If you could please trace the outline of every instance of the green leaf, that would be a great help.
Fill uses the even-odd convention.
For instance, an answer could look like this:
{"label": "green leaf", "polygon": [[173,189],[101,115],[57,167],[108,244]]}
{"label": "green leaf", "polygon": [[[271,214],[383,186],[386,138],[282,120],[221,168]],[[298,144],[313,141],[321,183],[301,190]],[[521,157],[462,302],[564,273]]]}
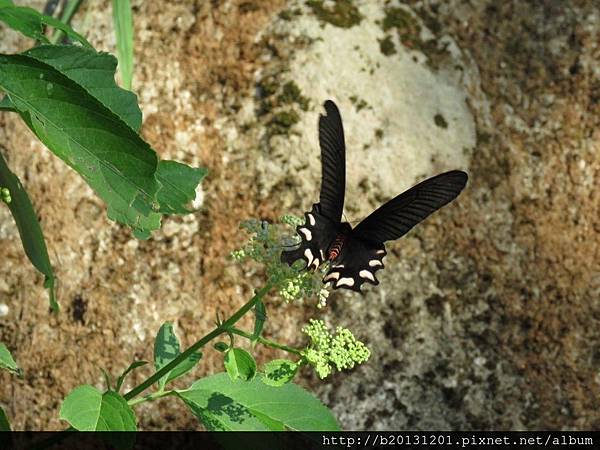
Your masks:
{"label": "green leaf", "polygon": [[297,373],[299,367],[298,364],[293,361],[286,359],[278,359],[271,361],[265,365],[265,375],[261,378],[264,383],[270,386],[279,387],[291,381]]}
{"label": "green leaf", "polygon": [[264,327],[264,324],[267,318],[265,305],[262,301],[258,301],[254,309],[255,315],[255,322],[253,334],[251,338],[252,342],[256,342],[261,335]]}
{"label": "green leaf", "polygon": [[5,369],[15,374],[20,375],[21,371],[5,344],[0,343],[0,368]]}
{"label": "green leaf", "polygon": [[117,59],[109,53],[97,52],[93,49],[69,45],[41,45],[28,50],[24,54],[52,67],[82,87],[91,95],[114,113],[135,131],[139,132],[142,121],[142,113],[137,102],[137,95],[116,85],[114,77],[117,64]]}
{"label": "green leaf", "polygon": [[265,385],[259,378],[246,382],[240,380],[232,382],[225,372],[198,380],[188,390],[178,391],[178,395],[188,404],[196,416],[210,429],[224,429],[240,431],[260,430],[266,428],[270,430],[329,431],[338,431],[339,427],[330,411],[314,396],[298,386],[290,383],[278,388]]}
{"label": "green leaf", "polygon": [[159,162],[158,171],[156,177],[162,186],[158,193],[158,201],[160,205],[160,212],[164,214],[186,214],[192,212],[185,206],[193,201],[196,195],[195,188],[206,175],[208,171],[204,168],[194,168],[175,161],[163,160]]}
{"label": "green leaf", "polygon": [[227,373],[233,382],[238,378],[245,380],[251,380],[255,376],[257,367],[256,362],[251,354],[240,348],[232,348],[225,354],[224,363]]}
{"label": "green leaf", "polygon": [[11,172],[6,163],[2,155],[0,153],[0,186],[9,188],[12,200],[8,206],[17,226],[25,253],[35,268],[45,276],[44,287],[48,289],[50,307],[55,312],[59,311],[59,306],[55,298],[55,292],[54,288],[55,280],[53,269],[50,262],[44,238],[38,219],[28,195],[16,175]]}
{"label": "green leaf", "polygon": [[32,8],[16,6],[11,1],[5,0],[0,0],[0,21],[4,22],[11,28],[27,36],[43,43],[51,43],[43,33],[43,25],[48,25],[61,30],[72,40],[80,42],[84,46],[91,47],[91,44],[82,36],[76,32],[69,26],[54,18],[40,13]]}
{"label": "green leaf", "polygon": [[190,408],[192,412],[205,426],[209,431],[268,431],[270,428],[253,414],[247,407],[218,392],[202,389],[190,389],[183,391],[178,391],[177,394]]}
{"label": "green leaf", "polygon": [[229,345],[224,342],[220,341],[218,342],[216,342],[213,346],[216,350],[222,353],[223,353],[229,350]]}
{"label": "green leaf", "polygon": [[[154,359],[155,369],[158,371],[180,355],[180,346],[178,338],[175,334],[171,323],[166,322],[160,328],[155,340],[154,349]],[[176,378],[186,373],[192,369],[202,357],[202,353],[196,352],[183,361],[161,378],[158,382],[160,390],[163,390],[166,384]]]}
{"label": "green leaf", "polygon": [[160,185],[154,176],[158,166],[157,154],[134,131],[84,89],[52,67],[26,55],[0,55],[0,87],[6,91],[18,112],[32,130],[45,145],[79,173],[107,204],[109,218],[132,227],[136,236],[142,238],[149,237],[150,231],[159,228],[161,216],[152,209],[158,209],[156,194]]}
{"label": "green leaf", "polygon": [[133,21],[130,2],[129,0],[112,0],[113,22],[115,30],[117,45],[117,50],[119,58],[119,64],[121,76],[124,85],[126,89],[131,89],[133,74],[133,59],[134,55],[133,46]]}
{"label": "green leaf", "polygon": [[128,367],[122,374],[118,377],[115,389],[118,393],[122,386],[125,379],[128,374],[132,371],[149,363],[146,361],[133,361]]}
{"label": "green leaf", "polygon": [[103,394],[94,387],[87,385],[83,385],[74,389],[65,399],[61,407],[59,417],[67,422],[75,429],[81,431],[136,431],[135,416],[125,399],[114,391],[109,391]]}
{"label": "green leaf", "polygon": [[0,432],[5,431],[11,431],[10,424],[8,419],[2,407],[0,407]]}

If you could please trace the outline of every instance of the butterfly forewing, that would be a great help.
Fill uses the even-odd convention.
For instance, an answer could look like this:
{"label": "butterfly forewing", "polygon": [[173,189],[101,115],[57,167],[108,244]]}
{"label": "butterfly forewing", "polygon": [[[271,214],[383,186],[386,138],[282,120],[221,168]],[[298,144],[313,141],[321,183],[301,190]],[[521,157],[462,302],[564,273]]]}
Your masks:
{"label": "butterfly forewing", "polygon": [[430,178],[416,185],[384,204],[356,226],[352,233],[355,237],[383,243],[389,240],[394,240],[400,238],[412,228],[431,214],[457,197],[466,184],[467,174],[461,171],[451,171]]}
{"label": "butterfly forewing", "polygon": [[338,109],[334,103],[328,100],[323,104],[327,114],[319,116],[319,141],[321,149],[322,175],[320,197],[320,206],[322,214],[334,221],[340,222],[344,203],[345,185],[345,146],[344,135],[341,117]]}

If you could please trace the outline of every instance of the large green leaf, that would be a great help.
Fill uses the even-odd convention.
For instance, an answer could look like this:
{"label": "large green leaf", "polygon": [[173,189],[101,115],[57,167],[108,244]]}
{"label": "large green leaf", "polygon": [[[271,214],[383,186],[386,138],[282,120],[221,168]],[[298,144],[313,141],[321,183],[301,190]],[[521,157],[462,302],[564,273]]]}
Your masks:
{"label": "large green leaf", "polygon": [[87,385],[83,385],[74,389],[65,399],[61,407],[59,417],[67,422],[75,429],[81,431],[136,431],[135,416],[125,399],[114,391],[109,391],[103,394],[94,387]]}
{"label": "large green leaf", "polygon": [[[172,323],[166,322],[160,328],[155,340],[154,349],[154,359],[155,369],[158,371],[180,355],[180,344],[178,339],[174,332]],[[184,360],[172,369],[158,381],[159,387],[162,390],[168,382],[186,373],[192,369],[202,357],[202,353],[196,352]]]}
{"label": "large green leaf", "polygon": [[10,424],[8,419],[2,407],[0,407],[0,432],[5,431],[11,431]]}
{"label": "large green leaf", "polygon": [[151,231],[160,228],[161,214],[182,214],[190,212],[186,205],[195,197],[195,189],[206,173],[206,169],[190,167],[173,161],[158,161],[156,154],[135,132],[139,127],[140,121],[139,109],[135,103],[135,96],[116,87],[114,83],[114,57],[71,46],[43,46],[22,55],[0,55],[0,86],[8,95],[8,101],[3,101],[4,107],[15,109],[44,144],[78,172],[107,204],[109,218],[132,227],[136,236],[144,239],[149,237]]}
{"label": "large green leaf", "polygon": [[18,374],[21,372],[18,366],[5,344],[0,343],[0,368],[5,369],[13,373]]}
{"label": "large green leaf", "polygon": [[44,238],[38,219],[28,195],[17,176],[12,173],[8,167],[1,153],[0,155],[0,187],[5,187],[9,189],[12,200],[8,205],[17,226],[25,253],[35,268],[45,276],[44,286],[48,289],[50,306],[55,312],[60,308],[56,301],[54,288],[55,280],[53,269],[50,262]]}
{"label": "large green leaf", "polygon": [[251,381],[238,380],[233,383],[225,372],[198,380],[188,390],[178,391],[178,395],[189,405],[193,412],[209,429],[244,430],[262,430],[266,428],[273,430],[328,431],[338,431],[339,427],[330,411],[313,395],[296,385],[289,383],[281,387],[272,387],[265,384],[257,377]]}
{"label": "large green leaf", "polygon": [[78,172],[107,204],[109,218],[131,226],[139,237],[148,237],[150,231],[160,226],[160,215],[151,209],[159,209],[156,199],[159,184],[154,176],[158,163],[156,153],[128,126],[84,89],[52,67],[26,55],[0,55],[0,87],[6,91],[16,109],[32,130],[46,146]]}
{"label": "large green leaf", "polygon": [[218,392],[202,389],[190,389],[185,391],[180,391],[176,394],[186,403],[193,413],[205,426],[208,430],[215,431],[268,431],[271,429],[258,418],[247,407],[224,395]]}
{"label": "large green leaf", "polygon": [[41,45],[28,50],[24,54],[49,65],[82,87],[91,95],[118,116],[135,131],[139,131],[142,121],[142,114],[137,102],[137,97],[134,93],[119,87],[115,81],[115,72],[117,65],[117,59],[109,53],[97,52],[93,49],[69,45]]}
{"label": "large green leaf", "polygon": [[0,21],[5,22],[8,26],[21,33],[29,37],[44,43],[49,43],[48,39],[43,33],[44,25],[49,25],[64,32],[71,39],[79,42],[85,46],[91,47],[91,44],[82,36],[76,32],[68,25],[50,16],[46,16],[31,8],[26,7],[15,6],[11,0],[0,0]]}

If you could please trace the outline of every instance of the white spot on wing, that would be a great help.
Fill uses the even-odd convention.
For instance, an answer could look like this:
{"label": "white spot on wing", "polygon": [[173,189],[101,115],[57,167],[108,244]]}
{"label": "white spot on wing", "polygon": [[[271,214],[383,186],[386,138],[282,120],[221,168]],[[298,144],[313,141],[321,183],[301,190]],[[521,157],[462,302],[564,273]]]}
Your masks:
{"label": "white spot on wing", "polygon": [[307,214],[309,221],[310,225],[313,226],[315,225],[315,220],[314,216],[310,213]]}
{"label": "white spot on wing", "polygon": [[374,267],[381,266],[384,264],[379,260],[373,259],[374,260],[370,260],[368,264],[370,267]]}
{"label": "white spot on wing", "polygon": [[338,272],[332,272],[330,273],[324,277],[323,281],[328,281],[332,279],[337,280],[339,279],[340,275],[340,273]]}
{"label": "white spot on wing", "polygon": [[312,233],[306,228],[299,228],[299,230],[305,237],[307,241],[311,241],[312,239]]}
{"label": "white spot on wing", "polygon": [[307,262],[307,266],[313,265],[312,264],[314,258],[310,249],[307,248],[304,253],[305,258],[306,256]]}
{"label": "white spot on wing", "polygon": [[315,258],[313,262],[312,266],[314,266],[315,270],[318,269],[319,265],[320,265],[320,261],[319,258]]}
{"label": "white spot on wing", "polygon": [[325,255],[322,249],[320,249],[320,255],[322,260],[325,260]]}
{"label": "white spot on wing", "polygon": [[351,287],[354,286],[354,279],[349,277],[346,277],[339,279],[336,284],[336,287],[343,286],[347,286]]}
{"label": "white spot on wing", "polygon": [[364,279],[367,279],[372,281],[374,282],[375,280],[373,274],[367,270],[361,270],[358,275]]}
{"label": "white spot on wing", "polygon": [[375,254],[385,254],[385,250],[379,250],[375,252],[377,253]]}

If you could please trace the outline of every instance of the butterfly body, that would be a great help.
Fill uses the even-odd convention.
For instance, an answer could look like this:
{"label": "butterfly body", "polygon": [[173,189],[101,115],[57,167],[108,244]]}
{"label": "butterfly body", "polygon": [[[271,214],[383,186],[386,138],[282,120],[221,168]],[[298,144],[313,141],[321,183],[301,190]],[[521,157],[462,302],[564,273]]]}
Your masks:
{"label": "butterfly body", "polygon": [[345,144],[341,117],[337,108],[333,102],[327,100],[324,105],[327,115],[321,115],[319,121],[319,139],[321,148],[322,174],[320,198],[305,215],[305,223],[295,228],[302,241],[297,249],[282,252],[281,260],[290,265],[299,258],[305,261],[307,270],[317,270],[324,262],[329,262],[329,267],[322,281],[332,283],[334,289],[345,288],[360,292],[363,283],[376,285],[380,283],[375,276],[376,271],[384,268],[383,259],[387,253],[384,245],[386,241],[398,239],[430,214],[454,199],[466,185],[467,174],[460,171],[450,171],[428,179],[397,196],[376,210],[353,229],[349,223],[341,221],[344,200],[345,180]]}

